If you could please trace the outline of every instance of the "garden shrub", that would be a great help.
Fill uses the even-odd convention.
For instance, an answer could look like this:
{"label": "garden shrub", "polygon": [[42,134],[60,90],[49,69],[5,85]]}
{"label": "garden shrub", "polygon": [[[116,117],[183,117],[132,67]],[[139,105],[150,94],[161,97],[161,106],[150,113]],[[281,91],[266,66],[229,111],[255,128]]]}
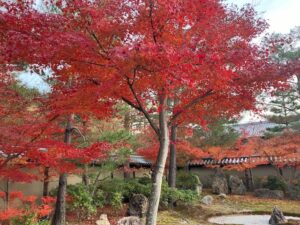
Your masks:
{"label": "garden shrub", "polygon": [[198,194],[194,191],[190,190],[183,190],[171,188],[168,186],[167,182],[163,182],[162,187],[162,189],[160,201],[160,205],[161,205],[165,207],[169,205],[170,198],[171,200],[175,202],[183,202],[188,203],[193,202],[199,199],[199,198]]}
{"label": "garden shrub", "polygon": [[266,188],[267,188],[271,190],[279,190],[286,191],[287,187],[287,185],[285,181],[281,178],[277,176],[271,176],[271,175],[267,177],[267,180],[264,184],[263,182],[263,187]]}
{"label": "garden shrub", "polygon": [[202,185],[200,180],[198,176],[195,174],[189,172],[183,171],[179,171],[177,174],[176,184],[178,189],[189,190],[195,190],[197,186]]}
{"label": "garden shrub", "polygon": [[68,185],[67,190],[68,195],[72,198],[68,206],[70,209],[76,211],[78,218],[81,218],[85,216],[88,216],[95,213],[96,211],[96,205],[95,205],[92,197],[88,189],[85,185],[81,184],[78,184],[74,185]]}
{"label": "garden shrub", "polygon": [[105,194],[101,189],[97,189],[99,190],[96,190],[96,192],[94,196],[92,196],[93,200],[93,204],[97,207],[101,207],[100,208],[104,206],[106,202],[105,198]]}
{"label": "garden shrub", "polygon": [[18,217],[12,219],[12,225],[38,225],[37,219],[37,215],[34,213],[30,213],[32,214],[26,214],[22,216]]}
{"label": "garden shrub", "polygon": [[121,192],[114,192],[112,195],[110,202],[110,204],[113,208],[118,209],[122,208],[123,197]]}
{"label": "garden shrub", "polygon": [[253,183],[254,185],[254,189],[256,189],[263,188],[264,182],[265,184],[267,179],[263,177],[254,177]]}
{"label": "garden shrub", "polygon": [[[122,204],[128,201],[133,194],[142,194],[149,198],[151,193],[151,188],[152,184],[150,178],[143,178],[139,179],[128,179],[130,180],[116,179],[108,180],[101,182],[94,196],[92,196],[91,191],[93,187],[88,187],[82,184],[68,185],[67,190],[68,195],[72,198],[68,206],[69,208],[77,213],[78,218],[82,218],[84,216],[88,216],[96,212],[96,207],[102,207],[105,205],[111,205],[113,208],[118,209],[122,208]],[[163,181],[162,188],[160,203],[161,206],[167,206],[169,199],[173,199],[176,202],[180,201],[183,202],[192,202],[198,199],[199,197],[195,191],[191,190],[176,189],[168,187],[167,181]],[[191,183],[185,186],[185,188],[192,187]]]}

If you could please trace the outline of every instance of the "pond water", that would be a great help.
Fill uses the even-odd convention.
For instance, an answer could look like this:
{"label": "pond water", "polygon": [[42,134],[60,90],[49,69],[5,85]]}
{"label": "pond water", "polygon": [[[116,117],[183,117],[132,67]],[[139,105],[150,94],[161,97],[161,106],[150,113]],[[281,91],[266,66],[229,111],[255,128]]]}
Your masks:
{"label": "pond water", "polygon": [[[220,224],[230,224],[249,225],[269,225],[269,223],[270,215],[227,215],[229,216],[224,216],[212,217],[207,220],[211,223]],[[300,217],[294,217],[286,216],[287,219],[299,220],[300,222]]]}

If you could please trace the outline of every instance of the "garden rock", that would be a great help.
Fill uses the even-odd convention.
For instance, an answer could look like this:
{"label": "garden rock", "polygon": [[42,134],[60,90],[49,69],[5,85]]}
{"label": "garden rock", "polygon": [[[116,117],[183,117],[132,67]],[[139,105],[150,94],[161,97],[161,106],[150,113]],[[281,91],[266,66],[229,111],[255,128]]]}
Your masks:
{"label": "garden rock", "polygon": [[285,198],[284,197],[284,192],[280,190],[272,190],[265,188],[259,188],[261,189],[256,189],[254,192],[254,194],[256,197],[263,198],[281,199]]}
{"label": "garden rock", "polygon": [[218,196],[221,200],[225,200],[227,197],[227,195],[223,193],[219,194]]}
{"label": "garden rock", "polygon": [[232,175],[231,175],[229,179],[229,186],[232,194],[239,195],[244,195],[246,192],[246,188],[243,182],[239,177]]}
{"label": "garden rock", "polygon": [[211,195],[207,195],[203,197],[201,201],[203,204],[207,205],[211,205],[212,204],[214,199],[213,198]]}
{"label": "garden rock", "polygon": [[212,192],[215,194],[219,194],[223,193],[224,194],[228,194],[228,184],[225,176],[224,176],[220,174],[218,175],[216,175],[213,180],[212,185]]}
{"label": "garden rock", "polygon": [[141,194],[134,194],[130,197],[129,202],[128,214],[131,216],[136,216],[142,218],[145,216],[148,208],[148,201],[147,197]]}
{"label": "garden rock", "polygon": [[283,224],[281,223],[286,223],[287,221],[283,214],[281,210],[275,206],[271,215],[271,217],[269,221],[269,224],[274,225]]}
{"label": "garden rock", "polygon": [[110,223],[108,219],[107,214],[101,214],[99,220],[96,221],[96,225],[110,225]]}
{"label": "garden rock", "polygon": [[289,198],[289,199],[296,200],[300,200],[300,190],[298,190],[298,187],[294,186],[290,186],[289,188],[288,186],[287,194]]}
{"label": "garden rock", "polygon": [[196,192],[198,196],[200,196],[202,192],[202,185],[197,185],[195,188],[195,192]]}
{"label": "garden rock", "polygon": [[128,216],[130,217],[125,217],[119,220],[117,224],[118,225],[142,225],[142,222],[140,218],[135,216]]}

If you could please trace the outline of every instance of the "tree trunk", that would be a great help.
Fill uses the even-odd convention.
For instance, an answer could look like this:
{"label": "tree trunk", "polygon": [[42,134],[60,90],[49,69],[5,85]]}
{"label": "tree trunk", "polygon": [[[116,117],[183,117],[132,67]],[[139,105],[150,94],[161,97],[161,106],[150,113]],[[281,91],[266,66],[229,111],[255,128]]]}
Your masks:
{"label": "tree trunk", "polygon": [[297,77],[297,89],[299,96],[300,94],[300,75],[295,76]]}
{"label": "tree trunk", "polygon": [[[129,132],[130,130],[130,113],[128,110],[125,114],[124,119],[124,129]],[[130,172],[128,172],[128,170],[130,167],[130,159],[128,158],[124,164],[124,172],[123,176],[124,174],[124,179],[130,179]]]}
{"label": "tree trunk", "polygon": [[10,198],[9,200],[10,194],[10,192],[9,181],[10,183],[9,179],[6,179],[6,189],[5,194],[4,209],[7,210],[8,210],[9,206],[9,204]]}
{"label": "tree trunk", "polygon": [[125,180],[131,179],[130,178],[130,172],[127,171],[130,169],[130,165],[129,160],[128,158],[126,164],[125,162],[124,168],[123,166],[124,171],[123,175]]}
{"label": "tree trunk", "polygon": [[166,107],[166,100],[167,100],[165,96],[161,97],[160,98],[160,104],[161,110],[159,114],[159,125],[160,129],[159,138],[160,144],[159,153],[156,162],[152,183],[151,195],[150,195],[148,212],[146,221],[146,225],[156,225],[159,203],[161,192],[161,187],[163,178],[164,170],[168,154],[169,140],[169,135],[167,123],[167,115],[165,107]]}
{"label": "tree trunk", "polygon": [[253,177],[252,170],[253,169],[249,168],[249,172],[250,182],[250,189],[251,191],[254,190],[254,181]]}
{"label": "tree trunk", "polygon": [[44,172],[43,188],[43,196],[48,196],[49,190],[49,167],[45,167]]}
{"label": "tree trunk", "polygon": [[[10,189],[9,185],[10,183],[9,179],[6,179],[5,184],[6,187],[4,188],[6,189],[5,192],[4,206],[4,210],[7,211],[9,209],[10,193]],[[10,220],[4,220],[6,221],[2,221],[2,225],[10,225]]]}
{"label": "tree trunk", "polygon": [[176,125],[172,125],[171,127],[170,144],[170,153],[169,166],[168,181],[169,187],[175,188],[176,186],[176,172],[177,168],[176,157],[176,141],[177,131],[177,127]]}
{"label": "tree trunk", "polygon": [[86,186],[90,185],[89,184],[88,171],[88,165],[84,164],[84,171],[82,175],[82,183]]}
{"label": "tree trunk", "polygon": [[[66,214],[66,198],[65,200],[66,193],[67,179],[67,175],[66,173],[62,173],[59,177],[59,183],[57,197],[56,202],[54,215],[52,220],[51,225],[65,225],[66,223],[66,218],[65,220]],[[68,144],[71,144],[71,140],[72,126],[73,115],[71,115],[68,120],[66,127],[65,133],[64,142]]]}

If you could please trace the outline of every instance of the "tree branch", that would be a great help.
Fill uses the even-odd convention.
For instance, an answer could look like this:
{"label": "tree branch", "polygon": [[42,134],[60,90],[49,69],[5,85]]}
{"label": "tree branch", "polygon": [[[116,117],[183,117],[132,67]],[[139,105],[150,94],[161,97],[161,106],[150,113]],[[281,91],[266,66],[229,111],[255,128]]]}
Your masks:
{"label": "tree branch", "polygon": [[76,132],[82,137],[84,142],[86,142],[86,138],[85,137],[79,129],[75,127],[71,128],[71,131],[75,131]]}
{"label": "tree branch", "polygon": [[178,117],[185,111],[189,109],[191,107],[195,105],[200,101],[209,96],[213,94],[213,90],[211,89],[209,90],[205,93],[204,94],[199,96],[191,101],[187,104],[179,111],[173,115],[170,121],[172,122],[173,121]]}
{"label": "tree branch", "polygon": [[153,0],[150,0],[149,5],[149,14],[151,27],[152,31],[152,36],[155,44],[156,43],[157,43],[156,33],[155,31],[153,17],[153,12],[154,4]]}
{"label": "tree branch", "polygon": [[[153,121],[150,116],[150,115],[145,109],[142,105],[142,104],[135,91],[133,87],[133,85],[130,81],[128,77],[126,77],[127,81],[127,83],[136,101],[138,105],[139,111],[143,113],[150,125],[158,136],[160,136],[160,131],[156,124]],[[134,104],[130,105],[133,107]]]}
{"label": "tree branch", "polygon": [[121,97],[123,101],[129,105],[133,108],[141,112],[142,112],[141,108],[140,107],[136,105],[132,102],[126,98],[125,97]]}

